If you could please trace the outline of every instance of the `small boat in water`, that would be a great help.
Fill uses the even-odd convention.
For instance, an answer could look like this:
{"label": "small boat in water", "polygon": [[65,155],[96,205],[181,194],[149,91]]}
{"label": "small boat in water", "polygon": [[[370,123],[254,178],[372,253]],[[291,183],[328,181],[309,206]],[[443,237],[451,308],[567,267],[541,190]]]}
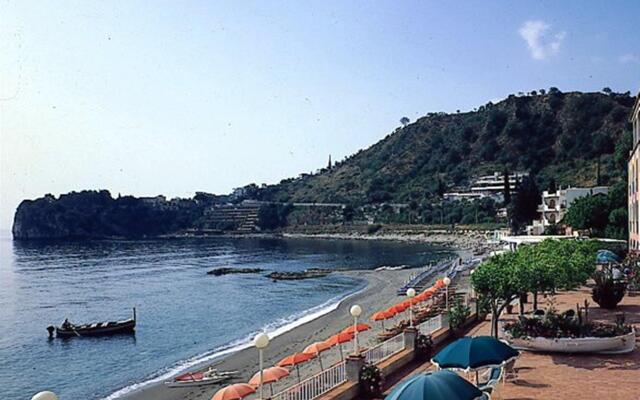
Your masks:
{"label": "small boat in water", "polygon": [[62,338],[72,337],[95,336],[99,336],[119,334],[129,333],[131,334],[135,333],[136,319],[136,310],[134,306],[133,311],[133,317],[129,319],[117,321],[101,322],[76,325],[70,322],[66,319],[59,327],[49,326],[47,329],[50,338],[54,337],[54,331],[57,338]]}
{"label": "small boat in water", "polygon": [[201,372],[186,373],[176,377],[171,381],[166,381],[165,385],[172,388],[191,387],[217,384],[225,382],[237,376],[239,372],[237,371],[221,371],[210,367],[207,371]]}

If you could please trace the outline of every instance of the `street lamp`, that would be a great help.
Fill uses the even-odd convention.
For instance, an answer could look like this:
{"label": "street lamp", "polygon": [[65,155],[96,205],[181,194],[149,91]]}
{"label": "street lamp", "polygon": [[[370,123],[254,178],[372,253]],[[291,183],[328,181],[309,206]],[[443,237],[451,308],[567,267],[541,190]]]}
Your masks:
{"label": "street lamp", "polygon": [[350,309],[350,313],[354,318],[354,355],[359,355],[358,336],[358,334],[357,321],[362,312],[362,308],[358,305],[353,305]]}
{"label": "street lamp", "polygon": [[264,398],[263,393],[263,351],[269,344],[269,337],[265,333],[261,333],[254,339],[254,343],[255,347],[259,350],[259,362],[260,384],[260,399],[262,400]]}
{"label": "street lamp", "polygon": [[[406,292],[406,296],[410,299],[414,298],[416,296],[416,292],[415,289],[411,288],[408,288]],[[413,327],[413,317],[411,300],[409,304],[410,323],[410,327]]]}
{"label": "street lamp", "polygon": [[443,282],[445,286],[445,290],[446,306],[447,311],[449,311],[449,305],[448,292],[448,288],[451,283],[451,280],[448,276],[443,279]]}
{"label": "street lamp", "polygon": [[53,392],[49,391],[42,391],[44,392],[40,392],[33,396],[31,400],[58,400],[58,397]]}

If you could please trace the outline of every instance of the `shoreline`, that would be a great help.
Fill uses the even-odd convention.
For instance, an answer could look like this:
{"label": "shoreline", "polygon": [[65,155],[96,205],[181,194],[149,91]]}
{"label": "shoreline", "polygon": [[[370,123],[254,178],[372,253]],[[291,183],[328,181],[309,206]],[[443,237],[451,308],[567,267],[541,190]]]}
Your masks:
{"label": "shoreline", "polygon": [[[354,304],[359,304],[364,310],[361,321],[371,324],[373,329],[358,336],[361,345],[373,345],[378,325],[370,322],[368,317],[375,312],[398,302],[402,297],[396,294],[397,290],[417,269],[406,269],[392,271],[341,271],[340,274],[365,281],[366,285],[361,289],[342,298],[334,309],[294,327],[272,338],[265,352],[265,368],[274,364],[283,358],[295,352],[300,352],[308,345],[317,341],[323,340],[354,322],[348,310]],[[169,388],[162,382],[153,382],[119,396],[114,396],[118,391],[107,397],[108,399],[131,400],[209,400],[218,389],[232,382],[247,382],[258,369],[256,349],[249,343],[237,351],[222,355],[218,359],[210,360],[207,364],[219,369],[240,371],[238,378],[225,384],[190,388]],[[304,378],[321,371],[318,363],[314,360],[300,365],[300,373]],[[325,366],[339,361],[339,352],[333,349],[322,354]],[[274,393],[294,383],[293,372],[291,376],[273,385]],[[471,256],[467,250],[454,250],[464,258]],[[194,371],[199,369],[193,367],[186,370]],[[345,355],[351,347],[345,347]],[[348,342],[345,346],[353,345]],[[204,364],[198,368],[204,368]]]}

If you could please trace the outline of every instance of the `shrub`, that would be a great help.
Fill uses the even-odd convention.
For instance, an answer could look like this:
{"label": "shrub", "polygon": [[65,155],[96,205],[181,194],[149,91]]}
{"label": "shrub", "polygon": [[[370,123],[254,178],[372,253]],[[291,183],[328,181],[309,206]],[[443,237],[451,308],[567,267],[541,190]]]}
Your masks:
{"label": "shrub", "polygon": [[370,364],[365,364],[361,369],[359,378],[359,382],[361,389],[361,393],[368,398],[372,398],[379,397],[382,392],[382,384],[383,384],[381,372],[380,372],[379,368],[374,365]]}

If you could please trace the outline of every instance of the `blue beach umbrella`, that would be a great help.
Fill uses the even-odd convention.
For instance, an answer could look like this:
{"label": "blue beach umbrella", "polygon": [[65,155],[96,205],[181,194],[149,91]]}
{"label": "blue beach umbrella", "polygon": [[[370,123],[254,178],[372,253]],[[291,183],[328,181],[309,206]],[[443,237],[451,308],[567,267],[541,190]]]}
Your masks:
{"label": "blue beach umbrella", "polygon": [[620,259],[616,254],[611,251],[607,250],[600,250],[597,252],[596,259],[596,263],[601,264],[615,263],[619,263]]}
{"label": "blue beach umbrella", "polygon": [[490,336],[479,336],[477,337],[465,337],[457,340],[447,346],[442,350],[431,360],[433,364],[442,369],[460,369],[466,371],[493,366],[500,366],[514,358],[519,356],[519,352],[508,345]]}
{"label": "blue beach umbrella", "polygon": [[472,400],[482,398],[483,394],[477,387],[455,373],[448,371],[442,370],[416,376],[401,383],[384,399],[387,400]]}

